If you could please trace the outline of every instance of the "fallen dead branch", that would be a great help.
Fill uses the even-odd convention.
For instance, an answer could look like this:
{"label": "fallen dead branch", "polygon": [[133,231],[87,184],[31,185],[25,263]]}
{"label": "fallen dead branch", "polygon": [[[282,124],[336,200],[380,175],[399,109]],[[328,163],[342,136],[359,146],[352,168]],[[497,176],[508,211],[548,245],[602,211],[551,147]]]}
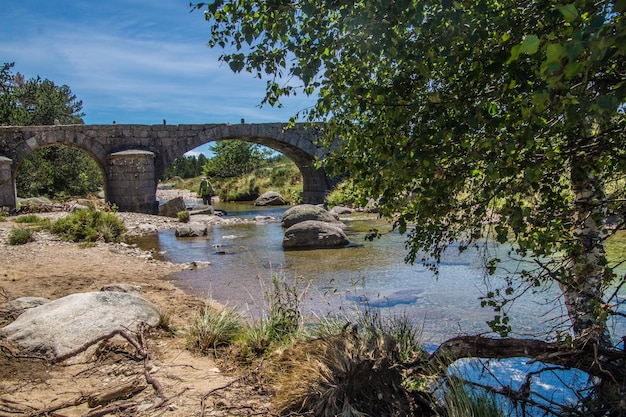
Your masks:
{"label": "fallen dead branch", "polygon": [[74,399],[63,402],[54,406],[51,406],[28,414],[29,417],[33,417],[48,416],[52,414],[56,411],[70,407],[77,406],[87,402],[87,399],[82,395]]}
{"label": "fallen dead branch", "polygon": [[486,358],[501,359],[517,357],[526,357],[533,360],[569,368],[581,369],[593,376],[604,378],[608,376],[618,381],[626,380],[626,369],[623,364],[626,359],[626,352],[612,349],[602,349],[592,345],[573,346],[560,342],[546,342],[534,339],[498,338],[489,338],[481,336],[461,336],[449,340],[441,344],[437,350],[430,356],[429,363],[435,369],[443,369],[457,360],[463,358]]}
{"label": "fallen dead branch", "polygon": [[[118,335],[124,338],[135,348],[142,358],[148,357],[148,354],[143,346],[136,340],[132,336],[126,329],[117,329],[109,333],[102,335],[94,339],[87,342],[78,348],[64,354],[58,356],[51,361],[53,363],[60,363],[85,351],[90,347],[102,341],[110,339]],[[138,331],[142,334],[142,328]]]}
{"label": "fallen dead branch", "polygon": [[135,402],[130,402],[108,407],[98,409],[90,412],[81,417],[99,417],[118,412],[126,410],[133,407],[135,407],[139,404]]}
{"label": "fallen dead branch", "polygon": [[115,401],[128,398],[144,390],[148,385],[137,379],[134,380],[88,396],[87,402],[90,408],[94,408],[99,406],[103,406]]}

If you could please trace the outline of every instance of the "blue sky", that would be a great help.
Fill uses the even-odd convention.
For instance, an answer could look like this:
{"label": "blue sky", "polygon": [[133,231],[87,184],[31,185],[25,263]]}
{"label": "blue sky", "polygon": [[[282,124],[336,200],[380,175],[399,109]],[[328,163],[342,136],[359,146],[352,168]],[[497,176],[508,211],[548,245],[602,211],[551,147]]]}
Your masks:
{"label": "blue sky", "polygon": [[20,72],[28,79],[39,75],[59,85],[68,85],[76,96],[83,101],[84,121],[88,124],[128,123],[135,124],[161,124],[164,118],[168,124],[225,123],[239,123],[242,117],[249,123],[286,122],[292,115],[312,104],[312,100],[303,96],[287,98],[282,109],[258,106],[263,97],[266,82],[247,73],[233,74],[227,66],[218,61],[221,50],[208,48],[210,26],[201,11],[190,13],[189,0],[108,0],[104,1],[82,0],[12,0],[3,2],[0,18],[0,61],[15,62],[13,72]]}

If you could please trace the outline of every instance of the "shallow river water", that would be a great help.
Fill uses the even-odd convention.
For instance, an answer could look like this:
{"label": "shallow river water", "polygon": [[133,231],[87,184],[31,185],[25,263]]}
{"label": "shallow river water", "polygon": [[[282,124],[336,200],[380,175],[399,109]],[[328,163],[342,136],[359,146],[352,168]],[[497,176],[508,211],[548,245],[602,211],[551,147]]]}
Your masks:
{"label": "shallow river water", "polygon": [[[371,308],[380,308],[381,314],[405,314],[422,327],[424,341],[431,346],[458,334],[474,334],[489,331],[486,321],[493,318],[493,312],[487,308],[481,308],[479,299],[489,288],[483,277],[479,253],[469,250],[460,255],[454,249],[443,259],[438,277],[422,265],[405,265],[404,237],[390,230],[390,225],[371,215],[356,214],[340,219],[348,226],[347,233],[352,245],[348,248],[298,251],[284,251],[281,247],[283,232],[279,221],[285,208],[257,208],[252,205],[223,203],[215,208],[226,210],[229,217],[252,218],[257,215],[274,216],[278,222],[213,225],[205,238],[178,239],[171,229],[140,242],[140,246],[153,248],[163,253],[165,259],[175,262],[209,261],[211,265],[205,268],[183,271],[170,277],[179,286],[191,293],[209,298],[249,312],[254,318],[264,306],[264,294],[269,290],[272,276],[297,287],[303,298],[304,311],[320,316],[350,313],[367,305]],[[527,293],[513,305],[510,311],[513,328],[517,330],[516,336],[537,334],[556,323],[550,321],[564,313],[553,301],[559,298],[555,289],[536,294]],[[374,227],[384,232],[380,238],[370,242],[365,239],[367,232]],[[626,323],[616,323],[615,335],[626,334]]]}

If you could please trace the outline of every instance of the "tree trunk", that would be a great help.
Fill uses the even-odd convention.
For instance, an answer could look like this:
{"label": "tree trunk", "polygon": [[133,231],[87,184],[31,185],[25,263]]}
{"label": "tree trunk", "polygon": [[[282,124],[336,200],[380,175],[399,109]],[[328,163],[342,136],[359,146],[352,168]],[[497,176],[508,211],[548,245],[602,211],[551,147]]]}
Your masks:
{"label": "tree trunk", "polygon": [[573,207],[573,240],[567,253],[566,274],[560,284],[568,314],[573,326],[574,337],[606,348],[612,345],[606,324],[607,314],[603,300],[604,292],[611,281],[611,271],[606,266],[606,257],[604,249],[604,226],[606,215],[606,201],[602,173],[597,171],[594,157],[572,157],[571,172],[571,183],[574,196]]}

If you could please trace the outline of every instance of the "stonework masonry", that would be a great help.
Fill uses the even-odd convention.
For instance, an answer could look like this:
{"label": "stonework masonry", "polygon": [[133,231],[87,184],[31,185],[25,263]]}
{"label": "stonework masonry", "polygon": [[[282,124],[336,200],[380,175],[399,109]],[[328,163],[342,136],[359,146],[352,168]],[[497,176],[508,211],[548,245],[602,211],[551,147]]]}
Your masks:
{"label": "stonework masonry", "polygon": [[315,168],[315,160],[325,158],[327,150],[316,144],[319,134],[318,128],[297,124],[293,127],[283,123],[259,124],[145,125],[72,125],[52,126],[0,127],[0,207],[15,208],[17,200],[15,192],[15,181],[17,170],[22,160],[35,150],[44,146],[61,145],[77,148],[89,154],[101,168],[105,181],[105,199],[121,210],[148,213],[157,213],[156,189],[159,179],[169,164],[189,151],[203,144],[218,140],[236,139],[265,145],[284,154],[298,166],[303,177],[302,199],[304,203],[321,203],[330,187],[330,181],[324,170]]}

